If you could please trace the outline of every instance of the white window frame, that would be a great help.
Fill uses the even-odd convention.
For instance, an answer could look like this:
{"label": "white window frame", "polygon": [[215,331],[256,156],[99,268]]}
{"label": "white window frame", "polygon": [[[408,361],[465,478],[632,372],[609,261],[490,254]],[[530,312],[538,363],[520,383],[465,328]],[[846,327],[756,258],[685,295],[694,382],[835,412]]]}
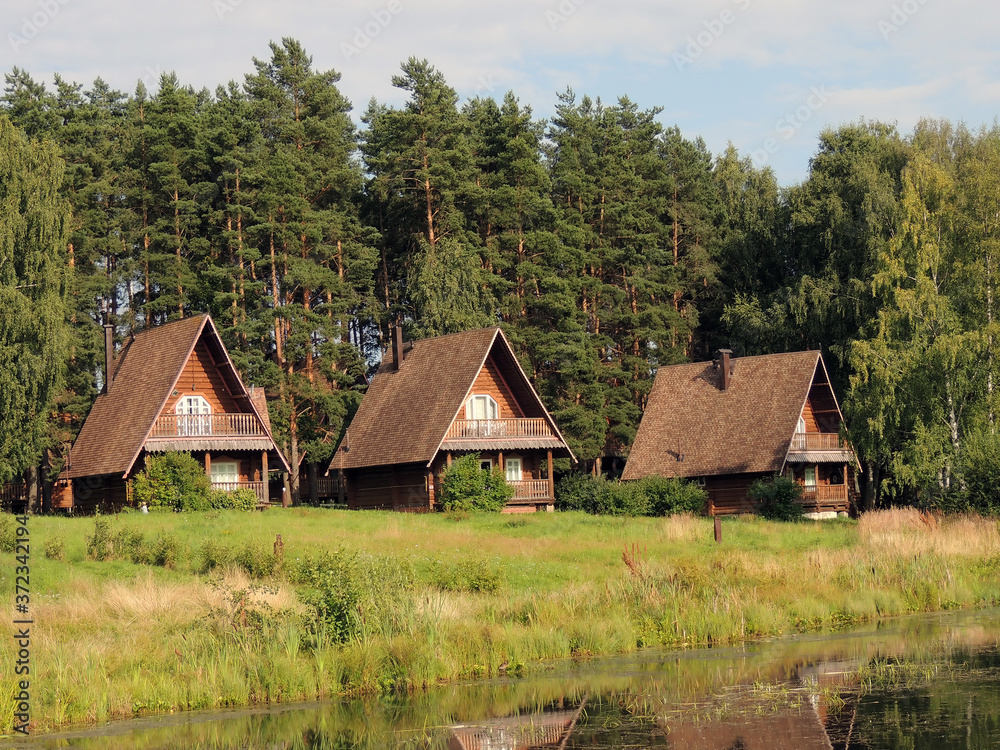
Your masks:
{"label": "white window frame", "polygon": [[796,431],[799,433],[806,433],[806,424],[804,416],[800,415],[798,419]]}
{"label": "white window frame", "polygon": [[[476,419],[483,420],[495,420],[500,418],[500,411],[499,404],[489,394],[477,394],[470,397],[466,404],[466,420],[472,420]],[[475,417],[476,405],[482,403],[484,417]]]}
{"label": "white window frame", "polygon": [[207,435],[211,434],[211,420],[212,408],[210,403],[203,397],[199,395],[187,395],[180,397],[175,405],[175,413],[177,417],[177,435],[187,436]]}
{"label": "white window frame", "polygon": [[816,491],[818,474],[816,466],[808,466],[804,468],[804,484],[807,491],[811,490]]}
{"label": "white window frame", "polygon": [[493,467],[493,459],[489,458],[480,458],[479,463],[480,469],[486,471],[492,471]]}
{"label": "white window frame", "polygon": [[239,463],[236,461],[230,461],[213,461],[211,465],[211,471],[210,480],[213,485],[220,484],[234,484],[239,482]]}
{"label": "white window frame", "polygon": [[507,482],[517,482],[522,481],[523,471],[523,461],[521,457],[510,457],[505,459],[505,476]]}

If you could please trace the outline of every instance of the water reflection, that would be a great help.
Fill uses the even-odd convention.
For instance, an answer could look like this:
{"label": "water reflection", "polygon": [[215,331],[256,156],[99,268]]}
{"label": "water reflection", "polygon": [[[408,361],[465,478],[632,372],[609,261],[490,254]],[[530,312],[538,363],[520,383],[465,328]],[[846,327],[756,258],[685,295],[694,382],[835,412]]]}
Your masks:
{"label": "water reflection", "polygon": [[462,684],[393,699],[176,716],[125,722],[95,730],[34,739],[30,748],[171,748],[305,750],[335,748],[395,748],[429,750],[541,748],[598,748],[651,747],[732,750],[932,748],[936,750],[1000,747],[1000,613],[992,611],[906,618],[850,633],[776,640],[743,648],[633,654],[629,656],[560,663],[531,678]]}

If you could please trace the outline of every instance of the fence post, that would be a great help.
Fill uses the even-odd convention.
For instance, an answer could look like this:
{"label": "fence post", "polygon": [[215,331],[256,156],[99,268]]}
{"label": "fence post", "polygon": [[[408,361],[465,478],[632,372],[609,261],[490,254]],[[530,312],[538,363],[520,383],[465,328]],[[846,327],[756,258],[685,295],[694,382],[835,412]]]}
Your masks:
{"label": "fence post", "polygon": [[718,516],[714,516],[714,537],[716,543],[721,543],[722,539],[721,518]]}

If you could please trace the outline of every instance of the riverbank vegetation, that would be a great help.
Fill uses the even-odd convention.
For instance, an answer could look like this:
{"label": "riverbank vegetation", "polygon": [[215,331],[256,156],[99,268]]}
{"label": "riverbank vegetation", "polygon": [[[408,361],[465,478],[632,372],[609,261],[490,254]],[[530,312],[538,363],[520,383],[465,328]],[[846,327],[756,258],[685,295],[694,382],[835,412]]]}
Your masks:
{"label": "riverbank vegetation", "polygon": [[[129,514],[95,519],[43,517],[31,518],[32,706],[37,729],[159,712],[423,689],[449,679],[530,673],[545,660],[634,651],[645,646],[693,647],[836,626],[904,613],[1000,604],[1000,535],[996,521],[974,517],[936,518],[905,509],[872,513],[855,521],[777,523],[758,518],[724,519],[722,544],[715,544],[710,518],[626,518],[567,513],[509,516],[473,513],[466,517],[291,509],[255,514],[231,512]],[[13,688],[11,638],[0,646],[5,691]],[[4,573],[2,595],[13,601],[13,575]]]}

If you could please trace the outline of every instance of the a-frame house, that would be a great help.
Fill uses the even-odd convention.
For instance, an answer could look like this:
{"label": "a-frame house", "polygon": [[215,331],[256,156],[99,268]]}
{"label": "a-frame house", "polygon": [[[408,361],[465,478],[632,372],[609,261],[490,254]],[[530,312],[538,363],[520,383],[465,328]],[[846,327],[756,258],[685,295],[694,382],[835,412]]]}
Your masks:
{"label": "a-frame house", "polygon": [[68,456],[67,465],[59,478],[72,480],[72,508],[85,512],[128,505],[130,479],[143,468],[147,454],[168,451],[191,452],[203,465],[214,487],[222,489],[253,488],[261,502],[268,502],[268,475],[271,470],[288,471],[287,463],[273,440],[263,389],[246,389],[209,315],[197,315],[143,331],[128,338],[114,358],[110,327],[106,327],[105,386],[94,404]]}
{"label": "a-frame house", "polygon": [[574,457],[521,367],[507,339],[498,327],[447,335],[404,344],[399,329],[394,329],[393,341],[331,463],[331,472],[342,472],[348,508],[389,509],[418,512],[434,509],[441,475],[454,458],[469,453],[477,455],[483,467],[499,466],[516,490],[506,512],[550,510],[554,507],[553,458]]}
{"label": "a-frame house", "polygon": [[709,497],[707,511],[711,516],[753,512],[754,508],[746,493],[753,481],[778,474],[794,477],[803,487],[803,502],[806,512],[819,518],[848,512],[855,498],[855,456],[843,437],[843,418],[820,352],[814,351],[736,358],[727,350],[721,350],[714,361],[662,367],[658,370],[622,479],[633,480],[652,475],[689,478],[705,488]]}

